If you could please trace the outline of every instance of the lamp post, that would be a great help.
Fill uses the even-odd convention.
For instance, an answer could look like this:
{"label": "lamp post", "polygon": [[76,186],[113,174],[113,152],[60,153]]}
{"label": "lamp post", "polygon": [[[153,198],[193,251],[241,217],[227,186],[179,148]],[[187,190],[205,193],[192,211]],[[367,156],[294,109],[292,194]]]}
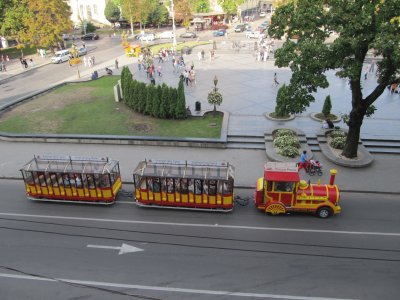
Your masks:
{"label": "lamp post", "polygon": [[176,34],[175,17],[174,4],[173,0],[171,0],[171,11],[173,26],[173,44],[172,42],[173,50],[175,51],[177,44],[176,38]]}
{"label": "lamp post", "polygon": [[214,86],[214,92],[217,92],[218,90],[217,86],[218,82],[218,79],[216,75],[215,76],[213,80]]}

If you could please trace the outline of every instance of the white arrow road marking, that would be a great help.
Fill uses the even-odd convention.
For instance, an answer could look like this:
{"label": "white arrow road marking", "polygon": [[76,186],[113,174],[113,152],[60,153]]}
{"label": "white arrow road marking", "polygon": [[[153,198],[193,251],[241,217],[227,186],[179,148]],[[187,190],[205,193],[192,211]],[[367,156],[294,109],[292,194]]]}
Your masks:
{"label": "white arrow road marking", "polygon": [[120,247],[116,246],[112,246],[94,245],[87,245],[88,248],[92,248],[109,249],[113,249],[120,250],[118,254],[121,255],[123,254],[137,252],[144,251],[143,249],[128,245],[128,244],[123,243]]}

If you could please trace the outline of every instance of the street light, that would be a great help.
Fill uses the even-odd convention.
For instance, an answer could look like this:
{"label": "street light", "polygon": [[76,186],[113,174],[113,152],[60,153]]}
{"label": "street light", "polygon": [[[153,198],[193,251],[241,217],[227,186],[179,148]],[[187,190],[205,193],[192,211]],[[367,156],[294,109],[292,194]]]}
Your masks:
{"label": "street light", "polygon": [[216,75],[215,76],[213,80],[214,84],[214,90],[215,92],[219,89],[217,87],[218,81],[218,79]]}
{"label": "street light", "polygon": [[171,0],[171,11],[173,26],[173,43],[172,43],[174,51],[175,51],[177,45],[176,36],[176,32],[175,19],[174,4],[173,0]]}

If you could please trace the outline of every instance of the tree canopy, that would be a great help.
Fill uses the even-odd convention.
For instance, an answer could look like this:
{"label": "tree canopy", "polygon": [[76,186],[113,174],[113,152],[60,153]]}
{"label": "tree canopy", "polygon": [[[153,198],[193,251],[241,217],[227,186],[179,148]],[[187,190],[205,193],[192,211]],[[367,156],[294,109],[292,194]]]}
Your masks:
{"label": "tree canopy", "polygon": [[244,0],[218,0],[218,4],[222,7],[225,13],[230,14],[236,14],[238,6],[244,3],[246,1]]}
{"label": "tree canopy", "polygon": [[[335,70],[337,76],[348,79],[352,94],[352,109],[349,115],[349,130],[345,146],[342,155],[351,158],[357,157],[358,144],[362,122],[367,111],[383,92],[386,86],[394,82],[399,82],[400,60],[400,25],[399,14],[400,0],[312,0],[288,0],[278,7],[272,17],[268,33],[272,37],[280,39],[286,37],[287,39],[281,48],[275,52],[275,64],[279,67],[290,67],[292,75],[288,89],[296,92],[292,102],[292,112],[303,112],[314,99],[313,94],[320,88],[325,88],[329,86],[325,73],[328,70]],[[377,75],[378,79],[375,87],[369,95],[363,95],[362,71],[365,64],[372,61],[366,61],[367,53],[372,53],[374,59],[377,63]],[[326,43],[326,39],[333,34],[337,36],[331,44]],[[290,39],[296,36],[297,42]]]}
{"label": "tree canopy", "polygon": [[106,18],[110,23],[114,23],[118,21],[120,18],[120,10],[118,6],[112,1],[108,1],[105,7],[104,14]]}
{"label": "tree canopy", "polygon": [[[1,28],[1,33],[5,35],[17,35],[17,42],[28,43],[36,46],[45,47],[52,46],[61,40],[62,34],[68,31],[72,28],[72,22],[70,18],[71,13],[69,5],[65,1],[59,0],[8,0],[0,4],[0,11],[2,14],[0,17],[3,21]],[[6,5],[4,10],[4,5]]]}

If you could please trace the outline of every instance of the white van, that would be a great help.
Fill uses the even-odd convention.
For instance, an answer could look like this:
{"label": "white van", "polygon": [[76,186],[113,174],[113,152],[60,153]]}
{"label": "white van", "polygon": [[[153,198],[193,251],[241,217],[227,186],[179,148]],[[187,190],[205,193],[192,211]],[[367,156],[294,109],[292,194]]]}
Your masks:
{"label": "white van", "polygon": [[53,57],[51,58],[51,62],[56,64],[64,62],[69,60],[70,58],[70,54],[69,50],[60,50],[62,51],[57,51]]}

